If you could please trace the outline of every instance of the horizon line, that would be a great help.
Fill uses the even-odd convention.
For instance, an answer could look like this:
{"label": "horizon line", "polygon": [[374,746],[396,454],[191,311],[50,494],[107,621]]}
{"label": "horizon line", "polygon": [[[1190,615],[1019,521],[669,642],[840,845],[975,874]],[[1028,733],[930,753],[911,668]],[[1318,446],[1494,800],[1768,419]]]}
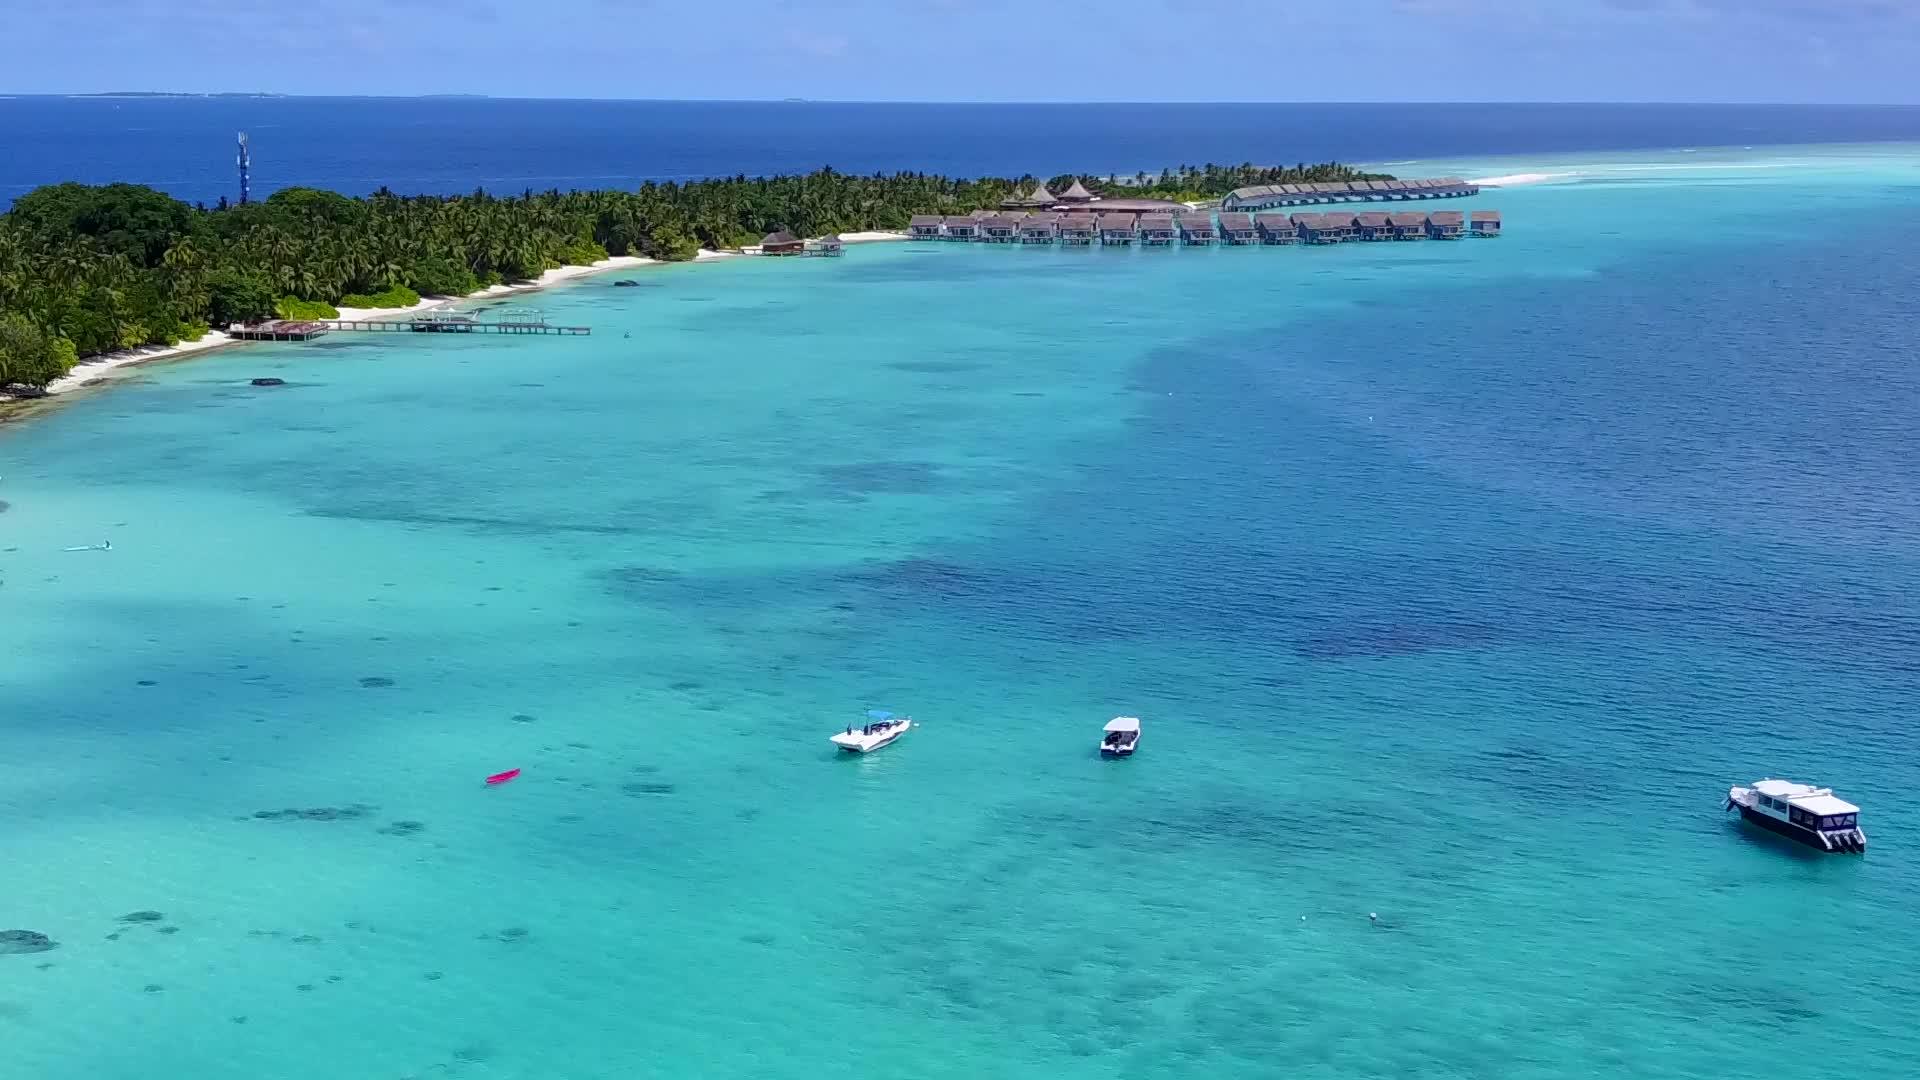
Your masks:
{"label": "horizon line", "polygon": [[1058,101],[995,99],[942,100],[786,97],[782,98],[539,96],[453,92],[434,92],[407,94],[299,93],[258,90],[225,91],[130,90],[58,92],[0,92],[0,99],[194,98],[258,98],[312,100],[445,100],[678,104],[871,105],[930,106],[1021,106],[1046,107],[1127,106],[1320,106],[1385,105],[1404,107],[1478,106],[1483,107],[1546,106],[1814,108],[1920,109],[1920,102],[1825,102],[1797,101],[1574,99],[1451,100],[1331,99],[1297,100],[1190,100],[1166,101],[1113,99]]}

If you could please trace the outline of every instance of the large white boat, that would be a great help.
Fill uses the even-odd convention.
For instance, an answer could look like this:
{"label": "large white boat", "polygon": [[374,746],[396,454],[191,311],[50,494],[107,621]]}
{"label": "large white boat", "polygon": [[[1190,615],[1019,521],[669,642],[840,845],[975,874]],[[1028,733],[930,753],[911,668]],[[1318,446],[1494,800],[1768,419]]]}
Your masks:
{"label": "large white boat", "polygon": [[1859,807],[1833,796],[1832,789],[1775,779],[1762,779],[1747,787],[1735,786],[1729,790],[1726,810],[1739,810],[1744,820],[1820,850],[1833,852],[1864,853],[1867,843],[1866,835],[1858,824]]}
{"label": "large white boat", "polygon": [[1122,716],[1112,719],[1104,727],[1099,750],[1103,757],[1130,757],[1136,750],[1141,731],[1139,718]]}
{"label": "large white boat", "polygon": [[849,726],[845,731],[831,735],[831,741],[843,751],[858,753],[867,753],[887,745],[898,738],[914,725],[910,717],[899,716],[884,710],[870,710],[867,714],[865,723],[859,727]]}

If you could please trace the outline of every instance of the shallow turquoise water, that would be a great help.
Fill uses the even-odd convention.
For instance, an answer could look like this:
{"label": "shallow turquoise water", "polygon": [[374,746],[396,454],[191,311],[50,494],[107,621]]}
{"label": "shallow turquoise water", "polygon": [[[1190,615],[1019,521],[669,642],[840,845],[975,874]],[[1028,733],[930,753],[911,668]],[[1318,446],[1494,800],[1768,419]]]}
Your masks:
{"label": "shallow turquoise water", "polygon": [[[1920,1073],[1913,738],[1920,688],[1920,497],[1913,474],[1916,158],[1796,152],[1488,193],[1512,231],[1501,241],[1274,250],[1085,252],[882,244],[838,260],[744,261],[651,271],[637,290],[594,281],[543,296],[550,315],[596,326],[590,340],[357,341],[239,350],[157,369],[0,434],[0,619],[1,925],[49,933],[58,950],[0,958],[0,1077],[398,1077],[1716,1077],[1763,1062],[1816,1060],[1833,1077]],[[1867,859],[1813,859],[1720,816],[1725,785],[1772,773],[1827,781],[1866,807]],[[913,711],[925,726],[873,758],[837,761],[824,737],[870,705]],[[1116,712],[1146,718],[1140,756],[1103,765],[1089,751]],[[256,811],[359,807],[335,820],[258,820]],[[61,552],[110,535],[112,552]]]}

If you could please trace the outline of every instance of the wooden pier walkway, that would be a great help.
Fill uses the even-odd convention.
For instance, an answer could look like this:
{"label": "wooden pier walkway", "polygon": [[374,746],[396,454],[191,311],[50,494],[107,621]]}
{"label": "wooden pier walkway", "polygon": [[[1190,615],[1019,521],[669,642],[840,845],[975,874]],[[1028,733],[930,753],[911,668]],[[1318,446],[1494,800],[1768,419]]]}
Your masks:
{"label": "wooden pier walkway", "polygon": [[335,319],[329,320],[278,320],[232,329],[229,336],[243,340],[286,341],[306,341],[330,332],[388,332],[475,334],[522,334],[583,336],[592,334],[591,327],[549,324],[543,319],[511,319],[487,320],[458,315],[424,314],[416,316],[368,320]]}

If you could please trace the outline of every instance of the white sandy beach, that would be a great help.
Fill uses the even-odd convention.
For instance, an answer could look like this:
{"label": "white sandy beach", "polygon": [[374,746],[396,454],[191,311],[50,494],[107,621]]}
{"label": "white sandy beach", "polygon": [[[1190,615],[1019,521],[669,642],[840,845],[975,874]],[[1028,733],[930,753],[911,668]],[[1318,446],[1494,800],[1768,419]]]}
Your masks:
{"label": "white sandy beach", "polygon": [[[338,308],[342,320],[376,321],[455,304],[471,299],[485,299],[518,293],[531,292],[578,278],[613,270],[665,264],[661,260],[632,256],[616,256],[587,265],[570,265],[544,271],[536,281],[493,285],[462,297],[429,297],[411,306],[394,308]],[[198,340],[169,347],[147,346],[91,356],[81,360],[69,374],[47,385],[47,395],[58,395],[110,378],[133,366],[183,356],[240,343],[222,331],[212,330]],[[738,257],[739,253],[699,250],[694,261],[699,262]],[[897,238],[895,233],[864,233],[844,238],[851,242]],[[0,403],[19,400],[0,392]]]}
{"label": "white sandy beach", "polygon": [[1531,172],[1471,179],[1469,182],[1484,187],[1508,187],[1542,183],[1571,178],[1578,174],[1569,172],[1547,173]]}

